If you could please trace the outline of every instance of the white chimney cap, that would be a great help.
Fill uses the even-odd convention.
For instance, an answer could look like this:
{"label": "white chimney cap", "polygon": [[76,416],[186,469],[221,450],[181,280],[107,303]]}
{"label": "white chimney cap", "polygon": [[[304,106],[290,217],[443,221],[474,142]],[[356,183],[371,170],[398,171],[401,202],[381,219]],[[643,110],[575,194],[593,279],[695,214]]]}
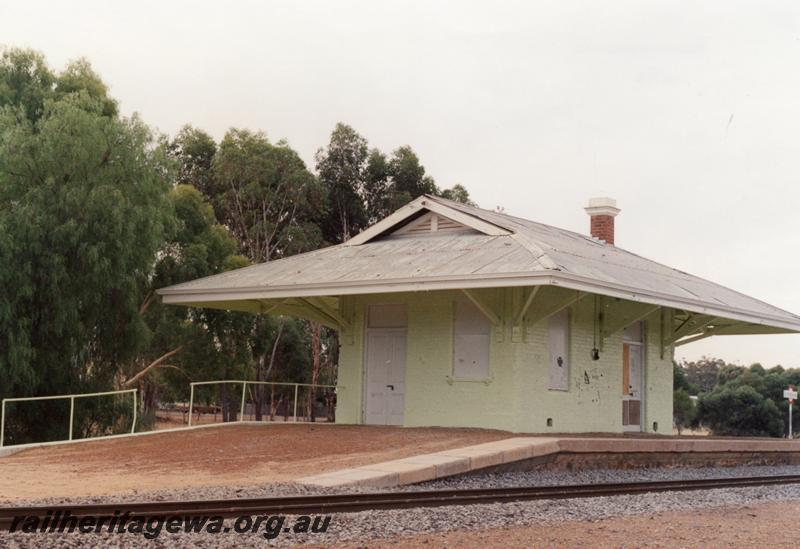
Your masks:
{"label": "white chimney cap", "polygon": [[614,217],[619,214],[621,210],[617,208],[615,199],[608,197],[598,197],[589,199],[589,203],[585,210],[590,216],[602,215],[606,215]]}

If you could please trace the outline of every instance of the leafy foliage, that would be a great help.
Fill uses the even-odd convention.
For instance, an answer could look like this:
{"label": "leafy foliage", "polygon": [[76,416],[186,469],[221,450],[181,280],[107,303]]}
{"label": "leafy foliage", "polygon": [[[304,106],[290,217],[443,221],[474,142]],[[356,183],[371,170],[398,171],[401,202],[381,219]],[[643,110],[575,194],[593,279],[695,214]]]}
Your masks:
{"label": "leafy foliage", "polygon": [[138,313],[142,289],[152,273],[155,256],[172,227],[172,212],[168,197],[172,167],[164,147],[138,118],[117,118],[114,103],[104,95],[105,89],[85,63],[72,64],[62,76],[54,77],[37,53],[14,50],[4,53],[0,67],[0,179],[0,345],[0,396],[79,392],[112,385],[119,367],[147,345],[146,328]]}
{"label": "leafy foliage", "polygon": [[720,435],[765,436],[781,436],[784,429],[779,409],[773,401],[764,397],[752,387],[747,385],[735,386],[731,385],[712,392],[700,400],[699,407],[699,415],[714,433]]}
{"label": "leafy foliage", "polygon": [[674,389],[673,396],[673,419],[679,435],[683,429],[691,426],[696,416],[696,410],[695,405],[686,389],[682,388]]}
{"label": "leafy foliage", "polygon": [[439,195],[439,193],[433,178],[425,174],[425,169],[421,164],[417,155],[409,146],[402,146],[394,151],[389,162],[389,172],[392,178],[394,190],[401,202],[406,202],[423,194]]}
{"label": "leafy foliage", "polygon": [[213,185],[211,168],[217,151],[217,145],[213,138],[205,132],[186,124],[169,146],[171,155],[178,160],[178,172],[175,183],[191,185],[198,189],[209,200],[216,191]]}
{"label": "leafy foliage", "polygon": [[699,392],[699,388],[694,384],[690,382],[686,371],[685,367],[673,361],[673,390],[683,389],[690,395],[697,395]]}
{"label": "leafy foliage", "polygon": [[220,221],[228,227],[240,243],[245,254],[254,264],[316,248],[321,242],[320,230],[315,222],[323,210],[323,195],[316,179],[307,169],[297,153],[284,142],[272,145],[264,134],[232,128],[223,138],[213,164],[214,191],[211,198]]}
{"label": "leafy foliage", "polygon": [[340,244],[367,226],[373,224],[408,202],[424,194],[438,196],[466,204],[473,204],[465,187],[459,184],[454,185],[451,189],[441,190],[432,177],[428,175],[417,154],[407,145],[397,148],[389,158],[378,149],[368,149],[368,141],[349,126],[338,122],[332,133],[328,146],[318,151],[316,155],[317,171],[328,197],[328,211],[323,224],[323,234],[327,242]]}
{"label": "leafy foliage", "polygon": [[[721,359],[705,358],[694,363],[686,363],[679,368],[687,373],[685,382],[679,382],[676,374],[676,389],[692,387],[691,381],[693,372],[701,387],[707,387],[712,372],[716,379],[708,391],[701,391],[695,422],[705,425],[716,434],[742,435],[779,436],[785,435],[788,412],[788,403],[783,397],[783,390],[790,385],[798,385],[800,381],[800,369],[785,369],[779,366],[767,370],[757,363],[747,367],[725,363]],[[797,425],[800,413],[793,409],[793,423]]]}
{"label": "leafy foliage", "polygon": [[[337,333],[295,318],[255,316],[231,311],[163,306],[154,291],[158,288],[343,241],[408,200],[426,192],[469,203],[469,195],[462,185],[441,192],[409,146],[397,148],[388,158],[347,125],[337,124],[326,148],[316,155],[318,176],[309,171],[297,153],[285,142],[272,143],[263,133],[232,128],[218,144],[207,132],[186,125],[170,143],[157,136],[137,117],[123,118],[102,79],[84,58],[72,62],[61,72],[53,71],[38,52],[10,48],[0,52],[0,377],[0,397],[59,394],[138,386],[144,407],[144,422],[152,421],[158,401],[186,398],[189,380],[243,379],[336,383]],[[67,423],[48,419],[64,417],[64,401],[42,401],[10,414],[7,442],[64,438]],[[131,402],[113,398],[85,401],[77,411],[75,436],[116,431],[129,425]],[[238,398],[221,389],[225,419],[236,418]]]}
{"label": "leafy foliage", "polygon": [[328,215],[324,218],[323,233],[328,242],[340,243],[348,239],[366,226],[367,218],[365,203],[362,198],[366,184],[368,153],[367,141],[349,126],[339,123],[331,135],[328,147],[317,152],[316,157],[316,167],[320,180],[326,188],[328,197]]}
{"label": "leafy foliage", "polygon": [[470,198],[468,191],[462,184],[455,184],[452,188],[443,190],[441,193],[442,197],[453,201],[474,206],[477,206]]}
{"label": "leafy foliage", "polygon": [[47,65],[43,55],[32,50],[20,49],[4,49],[0,55],[0,106],[14,106],[22,109],[26,118],[34,123],[44,114],[47,101],[57,101],[77,92],[83,92],[96,101],[99,106],[99,112],[105,116],[114,117],[118,112],[116,101],[108,96],[108,89],[86,59],[79,59],[72,62],[59,74],[54,73]]}
{"label": "leafy foliage", "polygon": [[677,363],[673,363],[673,422],[679,433],[685,428],[691,427],[697,416],[697,412],[695,404],[692,400],[690,395],[696,395],[698,391],[697,387],[689,382],[684,368]]}
{"label": "leafy foliage", "polygon": [[[142,389],[144,406],[143,422],[151,421],[158,397],[167,396],[172,400],[188,395],[188,381],[214,379],[217,373],[228,373],[227,360],[247,362],[249,356],[239,341],[225,331],[242,329],[246,335],[249,331],[253,316],[247,314],[168,306],[161,304],[154,292],[158,288],[217,273],[249,264],[248,259],[238,254],[238,244],[226,228],[217,223],[213,209],[198,190],[191,186],[182,184],[174,187],[169,196],[176,215],[176,228],[170,241],[162,248],[140,312],[148,327],[149,345],[130,362],[125,370],[126,386],[136,385]],[[156,363],[159,358],[174,352],[168,361]],[[153,376],[143,377],[149,366],[153,369]]]}
{"label": "leafy foliage", "polygon": [[681,366],[686,375],[687,380],[690,385],[696,387],[698,392],[708,392],[712,390],[716,384],[718,371],[725,363],[722,359],[704,357],[698,361],[684,362]]}

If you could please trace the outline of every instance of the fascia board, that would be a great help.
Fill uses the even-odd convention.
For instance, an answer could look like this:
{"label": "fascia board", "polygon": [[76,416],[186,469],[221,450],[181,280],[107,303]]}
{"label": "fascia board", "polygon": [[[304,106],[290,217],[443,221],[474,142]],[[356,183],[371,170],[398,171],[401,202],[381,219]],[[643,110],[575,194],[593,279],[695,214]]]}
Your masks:
{"label": "fascia board", "polygon": [[548,285],[603,295],[632,301],[657,305],[757,324],[767,325],[793,331],[800,332],[800,319],[794,321],[735,308],[709,304],[696,300],[679,298],[662,294],[584,278],[564,273],[542,273],[479,275],[455,277],[434,277],[423,279],[401,279],[367,282],[306,284],[293,286],[262,287],[210,290],[168,289],[159,290],[164,303],[189,305],[193,303],[299,297],[352,295],[447,290]]}

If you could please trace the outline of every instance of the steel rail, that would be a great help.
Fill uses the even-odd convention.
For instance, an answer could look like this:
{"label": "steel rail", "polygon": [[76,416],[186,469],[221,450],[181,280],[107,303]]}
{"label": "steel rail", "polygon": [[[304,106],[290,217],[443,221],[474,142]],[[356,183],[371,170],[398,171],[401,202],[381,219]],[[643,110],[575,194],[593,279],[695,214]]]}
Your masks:
{"label": "steel rail", "polygon": [[581,498],[663,492],[794,484],[800,484],[800,475],[745,477],[574,485],[410,491],[325,495],[286,496],[278,497],[197,501],[186,501],[111,503],[0,508],[0,531],[8,530],[15,517],[26,516],[44,517],[68,510],[73,517],[96,516],[113,516],[115,512],[129,514],[130,518],[152,516],[182,516],[189,515],[235,517],[246,515],[305,515],[432,507],[454,505],[465,505],[540,500]]}

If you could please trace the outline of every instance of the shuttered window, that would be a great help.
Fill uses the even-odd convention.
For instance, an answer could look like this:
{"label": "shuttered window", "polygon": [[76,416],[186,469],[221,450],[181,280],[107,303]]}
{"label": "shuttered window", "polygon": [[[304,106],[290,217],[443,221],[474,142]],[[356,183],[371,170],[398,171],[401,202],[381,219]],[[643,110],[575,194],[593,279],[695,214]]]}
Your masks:
{"label": "shuttered window", "polygon": [[457,379],[473,379],[478,380],[490,378],[489,360],[490,344],[490,323],[484,314],[468,299],[456,300],[454,315],[454,339],[453,348],[454,352],[453,377]]}
{"label": "shuttered window", "polygon": [[566,309],[549,317],[549,333],[548,337],[549,355],[549,388],[555,390],[569,390],[569,311]]}

